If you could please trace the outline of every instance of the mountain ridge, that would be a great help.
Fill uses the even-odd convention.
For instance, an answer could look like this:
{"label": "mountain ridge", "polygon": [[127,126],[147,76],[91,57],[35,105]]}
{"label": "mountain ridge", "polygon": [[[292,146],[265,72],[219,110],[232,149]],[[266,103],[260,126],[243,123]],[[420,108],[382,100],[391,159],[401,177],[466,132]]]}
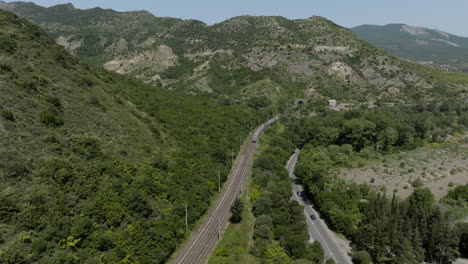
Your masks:
{"label": "mountain ridge", "polygon": [[388,24],[383,26],[375,25],[362,25],[350,29],[364,40],[368,41],[377,47],[391,54],[414,61],[420,62],[424,64],[451,70],[464,71],[468,70],[468,38],[455,35],[436,29],[431,29],[423,27],[416,27],[403,24]]}
{"label": "mountain ridge", "polygon": [[415,102],[417,88],[426,91],[419,100],[428,102],[434,98],[431,91],[440,79],[430,79],[444,74],[422,67],[416,67],[383,52],[358,38],[354,33],[324,18],[316,16],[305,19],[290,20],[279,16],[237,16],[216,24],[208,25],[201,21],[156,17],[149,13],[120,12],[100,9],[72,10],[58,14],[51,8],[37,7],[35,11],[27,10],[12,2],[9,9],[41,26],[60,44],[79,57],[117,73],[131,76],[153,85],[159,85],[171,90],[178,90],[188,94],[201,94],[217,98],[221,104],[237,104],[252,101],[262,101],[267,105],[272,105],[277,113],[296,98],[330,98],[358,102],[393,101],[403,103]]}

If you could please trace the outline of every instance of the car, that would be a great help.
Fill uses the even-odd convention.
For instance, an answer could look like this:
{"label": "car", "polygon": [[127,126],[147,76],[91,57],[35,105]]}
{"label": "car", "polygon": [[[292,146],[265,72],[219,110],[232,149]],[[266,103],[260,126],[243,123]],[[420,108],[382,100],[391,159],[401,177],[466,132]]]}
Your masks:
{"label": "car", "polygon": [[317,219],[316,218],[316,216],[312,214],[311,213],[310,218],[313,220]]}

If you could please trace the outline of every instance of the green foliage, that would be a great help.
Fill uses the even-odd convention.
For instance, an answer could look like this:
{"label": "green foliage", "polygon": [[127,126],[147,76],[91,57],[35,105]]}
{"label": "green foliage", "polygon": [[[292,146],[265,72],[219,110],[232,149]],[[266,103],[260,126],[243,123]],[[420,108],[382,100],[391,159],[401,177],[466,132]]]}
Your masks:
{"label": "green foliage", "polygon": [[4,109],[0,111],[0,116],[6,120],[9,121],[15,121],[14,115],[13,114],[10,110]]}
{"label": "green foliage", "polygon": [[[3,51],[0,73],[0,103],[2,114],[0,123],[0,179],[2,192],[0,196],[0,220],[1,226],[0,263],[164,263],[185,237],[184,204],[189,206],[189,229],[204,215],[217,188],[217,171],[221,173],[221,180],[225,181],[231,165],[230,154],[239,150],[239,139],[247,136],[251,125],[257,124],[261,118],[247,106],[220,106],[217,101],[202,97],[190,96],[144,84],[78,61],[36,27],[10,13],[0,11],[0,36],[7,34],[17,43],[14,55]],[[6,110],[13,114],[14,122],[4,122],[12,117]],[[30,237],[20,240],[20,233]]]}
{"label": "green foliage", "polygon": [[43,125],[47,127],[51,127],[56,128],[61,126],[65,123],[64,122],[60,115],[56,110],[52,109],[46,109],[48,110],[41,111],[39,114],[39,120]]}
{"label": "green foliage", "polygon": [[[256,221],[253,235],[255,242],[252,250],[253,254],[268,263],[278,263],[282,262],[289,263],[290,259],[301,259],[318,263],[323,261],[323,251],[320,244],[309,245],[303,208],[295,201],[290,200],[291,193],[290,182],[287,171],[284,167],[292,151],[295,148],[293,132],[289,130],[285,130],[282,132],[277,132],[272,136],[266,135],[268,139],[268,145],[255,160],[254,164],[253,185],[260,195],[253,204],[253,212],[256,217]],[[271,130],[277,131],[278,127],[274,126]],[[270,129],[266,132],[269,133]]]}
{"label": "green foliage", "polygon": [[414,188],[418,188],[424,186],[424,182],[418,177],[418,178],[411,182],[411,184]]}
{"label": "green foliage", "polygon": [[266,97],[262,96],[263,97],[253,97],[247,101],[247,105],[250,107],[254,108],[255,109],[259,109],[268,106],[270,102],[268,100]]}
{"label": "green foliage", "polygon": [[455,231],[459,239],[458,249],[459,249],[460,256],[463,258],[468,258],[468,223],[463,222],[459,222],[455,227]]}
{"label": "green foliage", "polygon": [[15,53],[17,46],[16,41],[10,36],[4,33],[0,34],[0,52]]}
{"label": "green foliage", "polygon": [[[414,60],[426,62],[430,61],[437,65],[443,65],[450,64],[452,69],[468,71],[468,57],[467,53],[468,47],[468,39],[450,34],[447,38],[461,46],[455,47],[443,42],[437,40],[441,38],[440,33],[434,30],[424,28],[425,34],[414,36],[402,30],[402,24],[391,24],[383,26],[365,25],[350,29],[354,32],[361,38],[393,55]],[[424,41],[427,45],[419,45],[420,41]]]}
{"label": "green foliage", "polygon": [[448,198],[455,200],[462,200],[468,203],[468,185],[461,185],[463,186],[458,186],[448,192],[447,197]]}
{"label": "green foliage", "polygon": [[19,211],[19,209],[14,202],[7,198],[2,196],[0,196],[0,223],[8,224]]}
{"label": "green foliage", "polygon": [[[437,129],[451,129],[452,125],[444,119],[458,120],[454,112],[446,114],[401,108],[380,108],[378,109],[363,109],[341,113],[322,113],[312,120],[298,120],[292,125],[308,143],[302,149],[298,165],[296,167],[296,175],[301,178],[315,205],[333,229],[344,234],[354,242],[357,251],[354,257],[356,262],[373,263],[412,263],[430,262],[448,263],[458,257],[458,241],[447,215],[440,206],[436,205],[434,197],[429,189],[422,189],[422,179],[416,179],[413,183],[417,189],[405,200],[400,202],[394,195],[392,200],[388,199],[386,193],[377,192],[365,184],[358,184],[340,179],[334,176],[341,167],[353,168],[359,165],[360,159],[366,159],[400,149],[412,149],[422,144],[423,140],[431,142],[431,132],[434,128],[431,122],[437,123]],[[464,186],[460,186],[449,192],[444,201],[451,203],[463,203]],[[331,131],[328,135],[325,131]]]}
{"label": "green foliage", "polygon": [[240,223],[242,220],[242,214],[244,206],[242,201],[240,199],[236,199],[230,210],[231,211],[231,215],[230,220],[232,223]]}
{"label": "green foliage", "polygon": [[372,264],[372,258],[370,254],[368,252],[364,251],[358,251],[353,253],[352,258],[353,263],[358,264]]}

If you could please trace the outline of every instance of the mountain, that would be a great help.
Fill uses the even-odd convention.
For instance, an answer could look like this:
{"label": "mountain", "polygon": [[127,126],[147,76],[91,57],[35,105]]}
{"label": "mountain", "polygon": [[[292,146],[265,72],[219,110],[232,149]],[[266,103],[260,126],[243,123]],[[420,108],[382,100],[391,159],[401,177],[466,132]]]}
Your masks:
{"label": "mountain", "polygon": [[[245,16],[235,17],[214,25],[207,25],[201,21],[156,17],[146,11],[122,12],[97,8],[81,10],[69,4],[44,8],[31,3],[14,2],[0,4],[0,8],[8,9],[40,26],[60,44],[82,59],[123,75],[135,77],[149,84],[160,85],[170,90],[177,90],[189,94],[203,94],[215,98],[223,105],[246,103],[253,107],[273,106],[275,111],[282,111],[296,98],[336,99],[349,102],[366,102],[387,101],[405,103],[421,102],[426,104],[439,97],[442,90],[462,96],[454,96],[460,100],[466,99],[466,84],[452,84],[443,72],[412,64],[388,55],[358,38],[353,32],[321,17],[312,17],[307,19],[291,20],[281,17],[265,17]],[[448,78],[465,80],[465,76],[452,77]]]}
{"label": "mountain", "polygon": [[385,26],[369,25],[363,25],[350,29],[364,40],[393,55],[415,61],[425,64],[442,68],[468,72],[468,38],[454,35],[439,30],[420,27],[415,27],[403,24],[390,24]]}
{"label": "mountain", "polygon": [[191,229],[206,210],[217,189],[219,171],[224,181],[231,166],[231,155],[239,149],[239,138],[245,138],[253,125],[261,118],[245,105],[221,106],[213,99],[187,95],[145,84],[83,62],[71,55],[38,27],[11,13],[0,9],[0,263],[164,263],[185,236],[185,204],[189,209],[188,222]]}

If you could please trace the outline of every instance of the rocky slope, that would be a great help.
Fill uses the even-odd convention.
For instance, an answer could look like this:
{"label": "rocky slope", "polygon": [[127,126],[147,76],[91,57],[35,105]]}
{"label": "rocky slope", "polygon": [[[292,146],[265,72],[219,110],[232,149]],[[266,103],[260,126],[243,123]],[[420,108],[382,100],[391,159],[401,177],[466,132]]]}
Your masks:
{"label": "rocky slope", "polygon": [[451,70],[462,71],[468,72],[468,38],[454,35],[438,30],[419,27],[415,27],[403,24],[390,24],[385,26],[367,25],[360,26],[350,29],[361,38],[389,53],[393,55],[412,60],[428,65]]}
{"label": "rocky slope", "polygon": [[304,97],[333,98],[344,101],[374,102],[378,101],[411,102],[420,101],[425,104],[440,94],[436,88],[442,86],[463,98],[466,94],[466,85],[440,84],[441,79],[437,78],[441,73],[411,64],[383,53],[355,36],[352,32],[321,17],[297,20],[289,20],[282,17],[260,17],[246,16],[236,17],[211,26],[199,21],[155,17],[146,11],[130,12],[119,12],[97,8],[85,10],[76,9],[70,4],[44,8],[30,3],[15,2],[0,4],[0,8],[8,9],[39,25],[72,53],[115,72],[136,77],[149,84],[160,84],[168,89],[180,90],[192,94],[210,94],[218,98],[221,103],[228,104],[261,100],[266,104],[273,102],[283,107],[293,98]]}

